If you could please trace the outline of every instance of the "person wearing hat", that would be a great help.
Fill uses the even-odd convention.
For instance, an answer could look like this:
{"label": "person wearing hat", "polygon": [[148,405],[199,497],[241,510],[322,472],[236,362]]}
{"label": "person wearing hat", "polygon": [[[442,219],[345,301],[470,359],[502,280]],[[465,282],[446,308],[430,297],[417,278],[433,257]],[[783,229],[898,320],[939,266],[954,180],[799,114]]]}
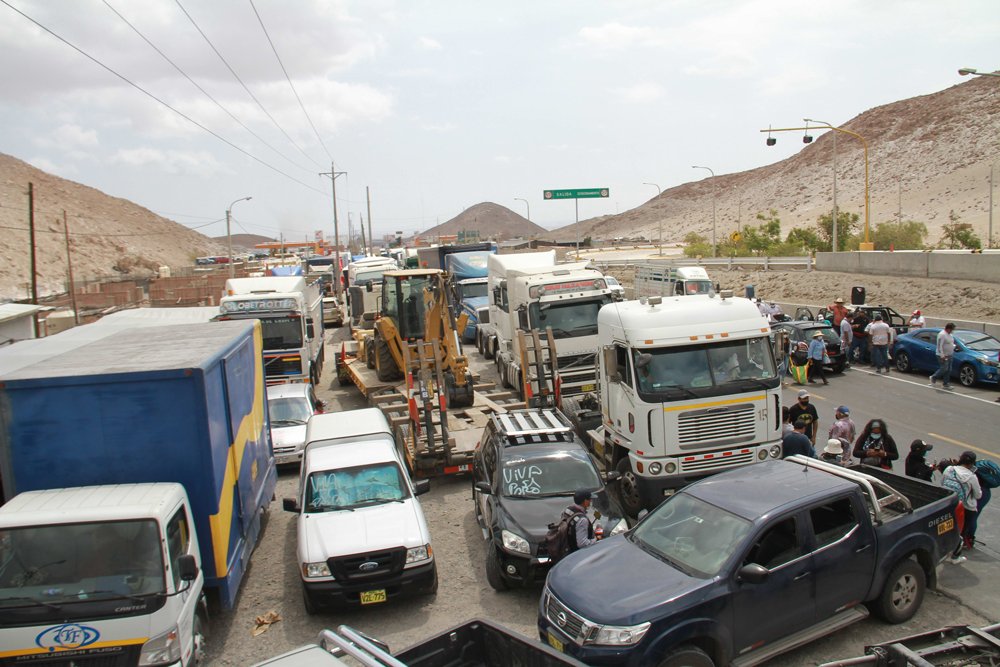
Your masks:
{"label": "person wearing hat", "polygon": [[851,321],[853,338],[848,355],[848,362],[869,363],[870,358],[869,339],[866,329],[871,322],[862,309],[856,309],[853,313],[853,317]]}
{"label": "person wearing hat", "polygon": [[828,308],[832,315],[832,319],[831,323],[838,331],[843,317],[847,314],[848,310],[845,305],[845,300],[839,296]]}
{"label": "person wearing hat", "polygon": [[955,340],[953,334],[955,327],[954,323],[949,322],[945,326],[938,334],[936,340],[936,355],[939,361],[939,368],[929,378],[929,385],[933,387],[938,379],[942,380],[944,389],[951,389],[951,374],[953,357],[956,347]]}
{"label": "person wearing hat", "polygon": [[850,408],[844,404],[835,409],[835,421],[829,431],[829,438],[836,439],[841,443],[842,449],[840,461],[846,466],[850,463],[853,445],[856,435],[856,426],[850,417]]}
{"label": "person wearing hat", "polygon": [[839,439],[834,438],[830,438],[820,454],[820,459],[828,462],[840,464],[842,463],[842,445]]}
{"label": "person wearing hat", "polygon": [[873,316],[873,320],[868,326],[866,330],[870,338],[872,363],[876,369],[876,373],[882,373],[884,368],[885,375],[889,373],[889,350],[893,340],[893,329],[884,321],[881,312],[876,312]]}
{"label": "person wearing hat", "polygon": [[905,475],[931,482],[935,466],[927,463],[925,456],[927,452],[933,449],[933,446],[920,439],[915,439],[910,446],[910,451],[905,460]]}
{"label": "person wearing hat", "polygon": [[960,455],[959,460],[944,470],[942,482],[942,486],[955,492],[958,496],[960,510],[956,512],[956,518],[963,540],[952,555],[952,563],[961,562],[965,559],[961,554],[962,548],[973,548],[978,514],[978,501],[982,496],[982,491],[978,478],[975,473],[976,465],[976,454],[971,451],[965,451]]}
{"label": "person wearing hat", "polygon": [[816,407],[810,403],[810,395],[808,391],[804,389],[798,392],[797,403],[789,408],[789,418],[793,424],[800,420],[804,421],[806,425],[805,433],[809,438],[811,443],[815,446],[815,441],[818,428],[818,413]]}
{"label": "person wearing hat", "polygon": [[908,327],[911,329],[922,328],[926,326],[926,322],[920,310],[914,310],[908,322]]}
{"label": "person wearing hat", "polygon": [[593,525],[587,513],[592,501],[592,490],[581,489],[574,492],[573,504],[563,510],[563,515],[571,517],[568,535],[568,540],[569,553],[595,543],[597,539],[594,532]]}
{"label": "person wearing hat", "polygon": [[825,376],[824,365],[827,361],[826,345],[822,331],[818,330],[812,334],[807,353],[809,360],[809,374],[808,383],[815,383],[814,376],[818,375],[824,385],[829,385],[828,381]]}

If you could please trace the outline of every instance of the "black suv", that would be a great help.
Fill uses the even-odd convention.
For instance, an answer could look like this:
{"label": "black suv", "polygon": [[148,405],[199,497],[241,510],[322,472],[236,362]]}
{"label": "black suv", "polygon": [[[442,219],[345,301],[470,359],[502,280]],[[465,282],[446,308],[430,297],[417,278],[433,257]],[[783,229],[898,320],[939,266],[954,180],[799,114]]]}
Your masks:
{"label": "black suv", "polygon": [[617,473],[611,472],[604,479],[583,443],[578,439],[566,417],[556,409],[543,408],[514,411],[493,415],[485,428],[474,455],[473,470],[473,497],[477,521],[487,541],[486,574],[489,583],[496,591],[544,580],[550,564],[543,542],[550,523],[557,522],[563,510],[572,504],[575,491],[585,489],[594,491],[589,517],[599,522],[607,537],[627,530],[624,512],[605,486],[605,482],[617,479]]}

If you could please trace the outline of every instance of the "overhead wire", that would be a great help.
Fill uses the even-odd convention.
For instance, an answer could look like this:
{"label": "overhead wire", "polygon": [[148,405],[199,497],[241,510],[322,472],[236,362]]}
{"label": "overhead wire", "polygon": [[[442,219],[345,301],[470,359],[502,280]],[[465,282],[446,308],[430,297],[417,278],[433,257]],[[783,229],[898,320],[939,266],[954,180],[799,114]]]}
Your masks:
{"label": "overhead wire", "polygon": [[326,192],[312,186],[302,181],[261,159],[235,144],[140,86],[63,37],[12,5],[6,0],[0,0],[0,2],[71,48],[129,85],[133,87],[192,124],[262,165],[311,190],[326,197]]}

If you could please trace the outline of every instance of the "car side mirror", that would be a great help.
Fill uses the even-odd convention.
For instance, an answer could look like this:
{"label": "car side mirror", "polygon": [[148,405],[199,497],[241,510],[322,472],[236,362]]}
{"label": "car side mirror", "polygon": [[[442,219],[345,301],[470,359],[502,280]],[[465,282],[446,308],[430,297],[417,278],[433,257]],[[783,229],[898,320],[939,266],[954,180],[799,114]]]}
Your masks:
{"label": "car side mirror", "polygon": [[760,564],[755,563],[751,563],[741,567],[737,573],[737,580],[743,583],[754,584],[759,584],[764,582],[769,576],[769,570]]}
{"label": "car side mirror", "polygon": [[414,492],[416,496],[422,495],[430,491],[430,480],[426,479],[422,479],[414,482]]}
{"label": "car side mirror", "polygon": [[197,578],[199,569],[195,557],[190,554],[182,554],[178,559],[178,570],[179,576],[182,581],[192,581]]}
{"label": "car side mirror", "polygon": [[367,281],[365,287],[366,291],[369,292],[373,292],[373,282],[371,281]]}
{"label": "car side mirror", "polygon": [[635,368],[642,369],[649,365],[652,360],[652,354],[643,352],[637,355],[635,362]]}
{"label": "car side mirror", "polygon": [[300,513],[300,508],[295,498],[284,498],[282,503],[284,511],[295,513]]}
{"label": "car side mirror", "polygon": [[492,495],[492,490],[491,485],[487,482],[477,482],[475,485],[475,489],[486,495]]}

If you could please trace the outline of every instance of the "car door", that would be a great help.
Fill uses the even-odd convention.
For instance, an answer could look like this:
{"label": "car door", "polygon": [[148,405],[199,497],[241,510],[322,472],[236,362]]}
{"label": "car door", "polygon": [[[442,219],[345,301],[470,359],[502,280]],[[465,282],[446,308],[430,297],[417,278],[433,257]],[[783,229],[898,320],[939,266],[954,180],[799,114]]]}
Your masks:
{"label": "car door", "polygon": [[911,357],[914,367],[925,370],[936,370],[939,365],[936,353],[936,332],[926,331],[917,332],[912,338],[913,344],[911,347]]}
{"label": "car door", "polygon": [[474,485],[479,482],[485,482],[491,485],[494,493],[499,490],[494,486],[497,463],[496,432],[491,421],[487,426],[474,458],[473,465],[474,470],[473,479],[474,488],[473,493],[477,517],[483,530],[488,530],[492,517],[492,501],[493,495],[480,492]]}
{"label": "car door", "polygon": [[616,422],[608,424],[613,432],[626,441],[631,441],[635,434],[629,431],[626,415],[633,415],[633,427],[639,416],[635,414],[635,393],[631,361],[628,348],[617,342],[614,347],[617,369],[619,380],[607,382],[608,409],[605,414],[619,416]]}
{"label": "car door", "polygon": [[812,625],[815,619],[813,563],[805,539],[810,532],[801,512],[777,518],[765,526],[751,543],[737,567],[755,563],[768,568],[768,576],[760,583],[751,583],[737,580],[733,582],[733,638],[736,655],[770,644],[780,638]]}
{"label": "car door", "polygon": [[810,508],[806,514],[809,531],[809,545],[812,559],[817,621],[833,616],[839,610],[859,604],[865,599],[872,581],[876,557],[876,545],[874,532],[866,515],[868,510],[856,497],[845,495]]}

